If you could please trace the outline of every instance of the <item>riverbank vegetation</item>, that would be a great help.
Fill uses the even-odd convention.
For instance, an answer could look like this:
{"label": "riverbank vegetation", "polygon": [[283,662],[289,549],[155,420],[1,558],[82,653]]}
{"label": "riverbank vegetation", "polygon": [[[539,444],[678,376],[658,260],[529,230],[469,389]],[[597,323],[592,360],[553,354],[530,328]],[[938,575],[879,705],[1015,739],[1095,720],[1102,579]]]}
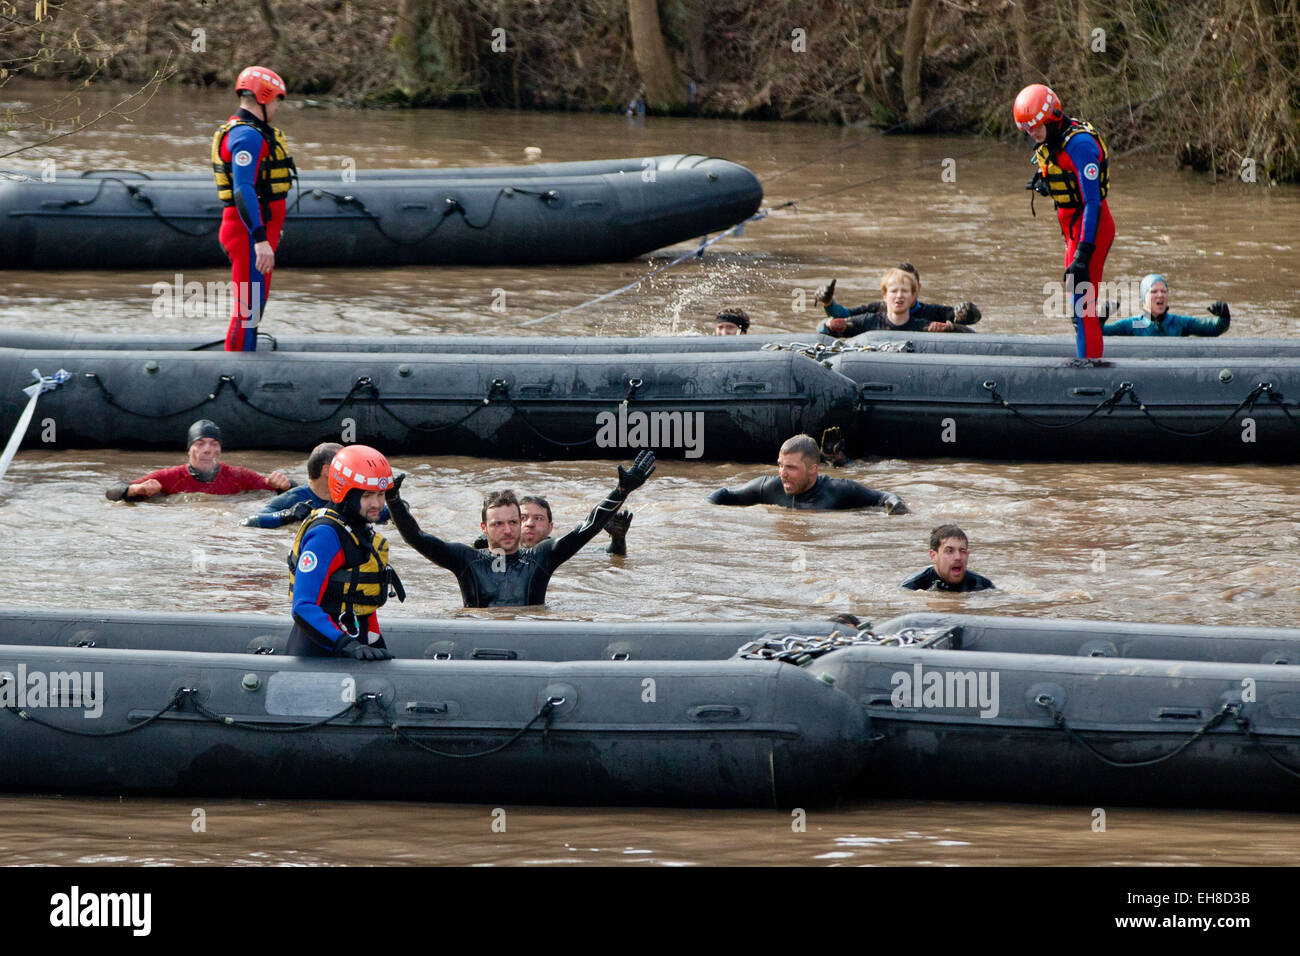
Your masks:
{"label": "riverbank vegetation", "polygon": [[1094,121],[1114,152],[1142,151],[1219,175],[1300,182],[1300,0],[766,0],[314,0],[87,0],[65,3],[0,0],[0,84],[13,75],[228,86],[243,65],[264,62],[284,75],[295,95],[360,106],[478,106],[578,110],[621,110],[638,101],[652,113],[830,122],[924,131],[1006,133],[1015,92],[1027,82],[1049,82],[1062,97],[1069,113]]}

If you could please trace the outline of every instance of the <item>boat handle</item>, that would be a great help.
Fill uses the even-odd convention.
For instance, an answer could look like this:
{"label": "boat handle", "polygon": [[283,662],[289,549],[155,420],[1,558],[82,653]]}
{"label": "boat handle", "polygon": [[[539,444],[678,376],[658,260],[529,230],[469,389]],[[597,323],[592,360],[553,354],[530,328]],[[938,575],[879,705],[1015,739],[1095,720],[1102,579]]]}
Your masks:
{"label": "boat handle", "polygon": [[1077,387],[1070,389],[1070,394],[1078,396],[1100,396],[1105,394],[1105,390],[1100,387]]}
{"label": "boat handle", "polygon": [[872,382],[861,383],[860,392],[890,392],[894,390],[894,385],[890,383]]}
{"label": "boat handle", "polygon": [[1199,708],[1174,707],[1161,707],[1156,715],[1156,719],[1180,719],[1178,720],[1202,719],[1203,715]]}
{"label": "boat handle", "polygon": [[714,704],[707,704],[694,707],[688,710],[688,718],[706,720],[729,719],[742,719],[746,716],[743,708],[734,705]]}
{"label": "boat handle", "polygon": [[443,714],[449,713],[450,707],[447,702],[432,702],[408,701],[405,707],[406,712],[411,713],[420,713]]}
{"label": "boat handle", "polygon": [[747,393],[764,392],[769,391],[770,387],[768,382],[747,381],[733,383],[732,391],[738,393]]}
{"label": "boat handle", "polygon": [[518,660],[518,653],[514,650],[494,648],[475,648],[470,657],[476,660]]}
{"label": "boat handle", "polygon": [[611,655],[611,660],[616,661],[626,661],[630,659],[630,652],[616,652]]}

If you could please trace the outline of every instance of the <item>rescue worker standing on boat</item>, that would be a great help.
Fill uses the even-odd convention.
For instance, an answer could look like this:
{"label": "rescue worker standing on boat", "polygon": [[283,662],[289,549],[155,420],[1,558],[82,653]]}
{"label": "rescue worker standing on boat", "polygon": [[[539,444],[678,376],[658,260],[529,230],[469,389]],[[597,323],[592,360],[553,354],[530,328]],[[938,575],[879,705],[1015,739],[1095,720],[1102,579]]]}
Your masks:
{"label": "rescue worker standing on boat", "polygon": [[1065,283],[1076,330],[1076,361],[1101,359],[1103,351],[1101,324],[1097,316],[1097,290],[1101,283],[1104,263],[1116,231],[1106,199],[1108,188],[1108,151],[1099,133],[1090,123],[1066,116],[1055,93],[1043,84],[1025,86],[1015,100],[1013,111],[1016,127],[1030,135],[1038,145],[1033,157],[1039,168],[1026,187],[1053,200],[1065,243]]}
{"label": "rescue worker standing on boat", "polygon": [[224,204],[219,239],[232,264],[232,314],[225,342],[226,351],[255,351],[257,333],[269,293],[270,279],[285,217],[285,201],[297,172],[283,133],[269,125],[287,91],[282,77],[265,67],[251,66],[242,71],[235,84],[241,107],[213,135],[211,161],[219,199]]}
{"label": "rescue worker standing on boat", "polygon": [[393,471],[383,454],[365,445],[350,445],[335,453],[329,468],[330,507],[314,510],[300,527],[288,559],[294,626],[285,651],[291,655],[320,657],[337,656],[366,661],[390,659],[375,613],[388,600],[390,584],[398,600],[406,599],[400,580],[388,564],[388,542],[371,527],[385,505],[385,492],[393,485]]}

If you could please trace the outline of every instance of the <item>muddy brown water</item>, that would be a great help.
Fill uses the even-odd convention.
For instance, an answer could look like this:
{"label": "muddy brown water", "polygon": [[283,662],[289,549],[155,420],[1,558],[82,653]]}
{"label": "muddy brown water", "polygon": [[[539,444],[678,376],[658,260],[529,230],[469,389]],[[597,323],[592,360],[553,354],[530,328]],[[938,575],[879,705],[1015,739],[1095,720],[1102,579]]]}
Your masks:
{"label": "muddy brown water", "polygon": [[[464,611],[452,578],[396,540],[392,550],[411,596],[386,617],[457,615],[588,620],[743,619],[852,611],[877,621],[910,611],[946,609],[1031,616],[1242,625],[1300,625],[1300,473],[1293,467],[861,460],[840,473],[903,496],[912,514],[798,514],[707,506],[707,492],[769,471],[766,466],[668,461],[634,498],[629,557],[617,561],[591,546],[555,575],[545,609]],[[758,332],[809,332],[817,321],[799,297],[834,276],[845,304],[871,300],[880,271],[907,257],[922,271],[926,301],[975,300],[985,312],[980,331],[1066,332],[1064,320],[1044,313],[1043,283],[1059,276],[1060,239],[1044,203],[1029,217],[1026,146],[954,137],[882,137],[869,131],[786,124],[489,111],[359,112],[301,108],[291,101],[279,116],[302,168],[444,167],[521,162],[529,145],[551,161],[696,151],[740,161],[764,180],[769,204],[853,186],[750,225],[745,234],[602,305],[566,314],[527,330],[537,334],[697,334],[711,332],[711,314],[725,303],[746,307]],[[491,807],[294,801],[115,800],[4,797],[0,858],[12,863],[270,863],[631,864],[1291,864],[1300,850],[1300,816],[1109,808],[1106,832],[1093,831],[1091,808],[882,801],[810,812],[806,832],[792,832],[789,812],[507,808],[507,832],[492,832]],[[174,454],[109,451],[23,451],[0,486],[1,586],[46,606],[288,613],[284,555],[292,532],[238,528],[260,497],[187,497],[134,507],[105,501],[107,483],[183,461],[181,434]],[[1215,298],[1232,303],[1232,335],[1294,335],[1300,314],[1299,189],[1210,181],[1143,157],[1115,159],[1111,202],[1119,231],[1106,278],[1134,283],[1149,270],[1169,276],[1172,310],[1197,315]],[[269,332],[513,334],[520,323],[619,287],[689,248],[685,244],[633,262],[559,268],[279,270],[265,324]],[[154,315],[153,272],[0,272],[0,325],[13,328],[224,335],[224,315]],[[577,523],[614,480],[610,462],[530,463],[411,457],[396,459],[419,520],[440,535],[470,541],[482,490],[504,486],[550,496],[560,529]],[[168,89],[135,116],[0,162],[0,167],[38,171],[46,158],[68,174],[93,166],[204,170],[211,128],[229,112],[225,95]],[[972,535],[972,568],[996,580],[999,591],[962,598],[901,593],[897,581],[925,565],[928,529],[953,519]],[[302,455],[262,450],[229,456],[233,463],[303,475]],[[22,83],[0,91],[5,104],[49,102],[61,89]],[[383,814],[384,829],[343,825],[365,809]],[[116,89],[82,94],[87,110],[115,101]],[[223,270],[197,270],[184,281],[221,281]],[[205,809],[207,832],[191,831],[193,809]],[[506,312],[493,312],[494,289],[506,289]]]}

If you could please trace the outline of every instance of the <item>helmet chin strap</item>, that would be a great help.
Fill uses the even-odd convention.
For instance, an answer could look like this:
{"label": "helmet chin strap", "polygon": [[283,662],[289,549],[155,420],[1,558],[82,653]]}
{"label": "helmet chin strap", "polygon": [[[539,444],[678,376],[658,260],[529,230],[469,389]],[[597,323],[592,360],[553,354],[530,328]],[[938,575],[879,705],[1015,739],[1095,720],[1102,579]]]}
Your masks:
{"label": "helmet chin strap", "polygon": [[369,523],[362,515],[359,507],[360,499],[363,493],[360,489],[353,488],[348,491],[343,501],[337,505],[337,509],[348,524],[356,529],[364,529]]}

